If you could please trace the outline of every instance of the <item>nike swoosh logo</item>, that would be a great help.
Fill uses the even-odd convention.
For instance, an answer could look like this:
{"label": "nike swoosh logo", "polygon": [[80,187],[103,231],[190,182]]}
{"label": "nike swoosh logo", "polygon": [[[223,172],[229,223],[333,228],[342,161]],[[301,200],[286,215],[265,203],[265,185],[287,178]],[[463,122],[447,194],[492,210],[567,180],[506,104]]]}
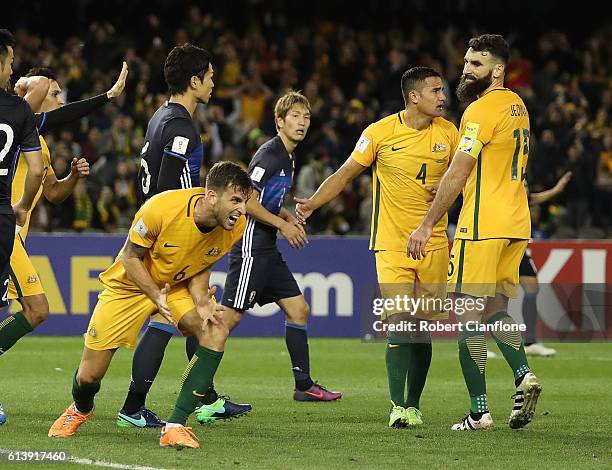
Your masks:
{"label": "nike swoosh logo", "polygon": [[322,391],[318,393],[316,393],[305,391],[305,393],[319,399],[322,399],[324,395]]}
{"label": "nike swoosh logo", "polygon": [[137,420],[129,416],[122,414],[120,415],[123,420],[127,421],[132,424],[139,427],[145,427],[146,425],[146,420],[141,414],[140,419]]}
{"label": "nike swoosh logo", "polygon": [[399,344],[388,344],[388,347],[391,348],[396,348],[400,346]]}
{"label": "nike swoosh logo", "polygon": [[177,247],[179,246],[168,244],[167,242],[162,246],[167,247]]}
{"label": "nike swoosh logo", "polygon": [[194,396],[198,397],[202,398],[200,397],[205,397],[205,394],[200,394],[195,390],[192,391],[192,392]]}
{"label": "nike swoosh logo", "polygon": [[397,151],[405,148],[408,146],[401,147],[397,147],[397,148],[394,146],[393,145],[391,150],[393,151]]}

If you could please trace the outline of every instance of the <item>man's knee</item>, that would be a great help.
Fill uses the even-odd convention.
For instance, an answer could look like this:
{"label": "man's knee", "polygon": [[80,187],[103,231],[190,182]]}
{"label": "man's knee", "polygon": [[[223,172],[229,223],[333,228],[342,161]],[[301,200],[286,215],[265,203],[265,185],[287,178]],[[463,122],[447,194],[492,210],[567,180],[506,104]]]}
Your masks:
{"label": "man's knee", "polygon": [[23,309],[23,313],[27,320],[33,328],[35,328],[47,319],[49,315],[49,305],[46,297],[43,293],[39,295],[29,296],[20,299]]}
{"label": "man's knee", "polygon": [[224,322],[228,327],[230,334],[233,329],[237,327],[241,321],[244,313],[236,310],[229,307],[223,307],[222,316]]}
{"label": "man's knee", "polygon": [[296,324],[301,325],[305,325],[308,321],[310,310],[308,303],[304,300],[287,312],[287,316],[289,321]]}
{"label": "man's knee", "polygon": [[198,341],[201,346],[218,351],[223,351],[230,332],[230,330],[225,322],[221,322],[216,325],[209,324],[203,331],[200,327],[200,330],[197,334]]}

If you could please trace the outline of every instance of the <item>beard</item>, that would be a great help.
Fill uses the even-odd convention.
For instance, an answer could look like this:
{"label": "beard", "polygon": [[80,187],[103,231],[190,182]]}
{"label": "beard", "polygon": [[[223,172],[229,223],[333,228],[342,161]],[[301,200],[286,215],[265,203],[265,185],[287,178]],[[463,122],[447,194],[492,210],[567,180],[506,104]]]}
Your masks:
{"label": "beard", "polygon": [[488,88],[492,82],[492,70],[489,74],[479,79],[476,79],[472,81],[466,81],[466,76],[462,75],[456,90],[456,96],[460,102],[466,102],[471,101]]}

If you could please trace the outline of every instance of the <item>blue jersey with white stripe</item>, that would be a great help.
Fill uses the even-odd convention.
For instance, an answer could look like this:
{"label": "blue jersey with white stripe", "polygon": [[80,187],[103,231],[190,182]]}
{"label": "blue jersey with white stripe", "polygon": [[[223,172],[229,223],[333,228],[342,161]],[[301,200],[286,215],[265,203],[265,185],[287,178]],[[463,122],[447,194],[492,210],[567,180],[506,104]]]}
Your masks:
{"label": "blue jersey with white stripe", "polygon": [[[276,137],[265,143],[257,150],[248,167],[248,172],[255,188],[259,193],[259,201],[268,211],[275,215],[279,214],[285,197],[292,187],[294,170],[294,157],[288,153],[280,137]],[[245,257],[276,250],[277,228],[256,221],[252,217],[247,216],[247,224],[243,238],[232,248],[232,255],[239,255]]]}
{"label": "blue jersey with white stripe", "polygon": [[182,104],[165,102],[155,113],[149,122],[141,155],[141,166],[138,176],[137,194],[139,204],[143,204],[147,199],[160,192],[171,189],[182,189],[200,186],[200,169],[203,159],[203,148],[198,131],[187,109]]}

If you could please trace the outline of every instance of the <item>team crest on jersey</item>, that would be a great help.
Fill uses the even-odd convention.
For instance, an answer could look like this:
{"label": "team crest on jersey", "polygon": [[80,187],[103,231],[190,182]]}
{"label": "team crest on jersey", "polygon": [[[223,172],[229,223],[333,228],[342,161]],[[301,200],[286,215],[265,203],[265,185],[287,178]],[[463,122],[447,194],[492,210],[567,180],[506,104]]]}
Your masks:
{"label": "team crest on jersey", "polygon": [[92,338],[96,338],[97,337],[97,333],[94,327],[92,327],[88,332],[88,333]]}
{"label": "team crest on jersey", "polygon": [[217,247],[214,247],[207,252],[207,256],[215,257],[219,255],[221,252],[221,248]]}
{"label": "team crest on jersey", "polygon": [[435,143],[433,147],[432,152],[436,153],[439,152],[445,152],[447,149],[447,145],[442,143]]}
{"label": "team crest on jersey", "polygon": [[36,283],[38,279],[36,275],[29,275],[26,282],[29,284],[34,284]]}

